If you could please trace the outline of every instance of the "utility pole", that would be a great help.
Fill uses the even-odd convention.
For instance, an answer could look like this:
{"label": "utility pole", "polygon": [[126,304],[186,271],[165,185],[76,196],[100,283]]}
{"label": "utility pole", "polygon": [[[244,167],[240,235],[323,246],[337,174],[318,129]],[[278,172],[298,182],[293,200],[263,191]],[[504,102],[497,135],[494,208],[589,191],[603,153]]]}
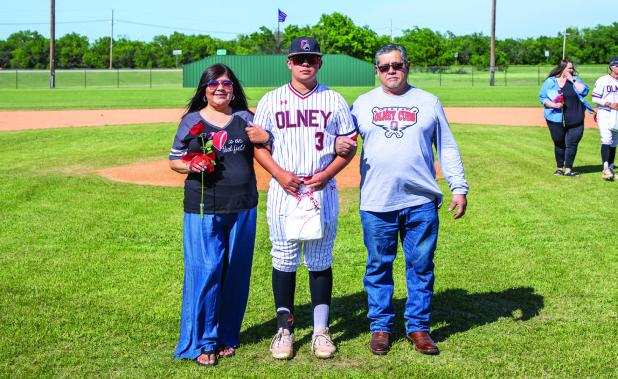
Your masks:
{"label": "utility pole", "polygon": [[495,29],[496,7],[496,0],[492,0],[492,11],[491,26],[490,49],[490,86],[494,86],[495,80]]}
{"label": "utility pole", "polygon": [[566,27],[563,33],[563,45],[562,60],[566,59],[565,58],[566,46],[566,38],[568,34],[567,31]]}
{"label": "utility pole", "polygon": [[113,67],[113,37],[114,31],[113,33],[114,21],[114,11],[112,8],[111,28],[110,39],[109,58],[109,69],[111,70]]}
{"label": "utility pole", "polygon": [[390,19],[390,40],[391,44],[393,40],[393,34],[392,19]]}
{"label": "utility pole", "polygon": [[55,0],[51,0],[50,28],[50,53],[49,57],[50,73],[50,89],[55,89]]}

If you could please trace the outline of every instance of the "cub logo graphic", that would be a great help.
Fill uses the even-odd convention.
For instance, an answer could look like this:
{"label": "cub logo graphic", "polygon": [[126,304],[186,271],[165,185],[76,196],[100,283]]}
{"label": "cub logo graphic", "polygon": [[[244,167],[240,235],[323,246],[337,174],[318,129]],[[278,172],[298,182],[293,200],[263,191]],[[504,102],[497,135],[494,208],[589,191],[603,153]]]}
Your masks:
{"label": "cub logo graphic", "polygon": [[301,40],[301,49],[305,51],[309,51],[310,49],[310,45],[308,40]]}
{"label": "cub logo graphic", "polygon": [[416,124],[417,122],[417,113],[419,112],[418,108],[414,107],[409,108],[405,107],[383,107],[385,108],[374,107],[372,110],[372,123],[377,126],[385,130],[385,136],[390,139],[393,135],[398,138],[402,138],[404,130]]}

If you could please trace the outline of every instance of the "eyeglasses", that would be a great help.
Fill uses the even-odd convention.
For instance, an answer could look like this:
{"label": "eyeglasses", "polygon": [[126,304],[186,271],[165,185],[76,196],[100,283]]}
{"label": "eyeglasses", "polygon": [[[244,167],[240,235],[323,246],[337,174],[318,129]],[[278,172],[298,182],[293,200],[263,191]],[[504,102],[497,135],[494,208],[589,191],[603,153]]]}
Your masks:
{"label": "eyeglasses", "polygon": [[395,62],[388,64],[376,65],[377,68],[379,72],[384,73],[388,72],[389,71],[391,67],[396,71],[403,70],[404,66],[405,66],[405,62]]}
{"label": "eyeglasses", "polygon": [[305,62],[306,62],[310,65],[316,65],[320,63],[321,57],[317,55],[313,54],[301,54],[290,57],[290,59],[294,65],[301,65]]}
{"label": "eyeglasses", "polygon": [[208,81],[207,86],[211,91],[214,91],[218,89],[220,85],[226,90],[229,90],[233,88],[233,81],[227,79],[225,80],[212,80]]}

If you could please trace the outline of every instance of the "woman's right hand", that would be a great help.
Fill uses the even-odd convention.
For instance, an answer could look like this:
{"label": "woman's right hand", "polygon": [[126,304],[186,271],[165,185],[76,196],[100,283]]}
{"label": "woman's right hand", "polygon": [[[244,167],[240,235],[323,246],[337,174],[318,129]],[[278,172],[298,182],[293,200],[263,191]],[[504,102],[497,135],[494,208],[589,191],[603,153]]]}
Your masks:
{"label": "woman's right hand", "polygon": [[302,180],[292,173],[288,171],[282,170],[274,176],[275,178],[281,186],[288,194],[293,195],[297,193],[301,183],[302,185]]}
{"label": "woman's right hand", "polygon": [[558,109],[559,109],[563,108],[564,104],[562,103],[553,103],[553,108]]}

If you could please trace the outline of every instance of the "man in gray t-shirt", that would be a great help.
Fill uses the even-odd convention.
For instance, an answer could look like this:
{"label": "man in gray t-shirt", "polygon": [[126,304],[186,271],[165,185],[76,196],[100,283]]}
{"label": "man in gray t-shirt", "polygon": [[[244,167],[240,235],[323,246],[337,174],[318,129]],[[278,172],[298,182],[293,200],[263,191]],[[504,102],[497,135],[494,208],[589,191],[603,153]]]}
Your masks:
{"label": "man in gray t-shirt", "polygon": [[[406,262],[406,276],[408,295],[404,313],[407,338],[422,354],[438,354],[439,350],[428,334],[434,283],[433,262],[439,224],[437,211],[442,202],[442,194],[435,180],[433,145],[435,147],[442,172],[448,183],[453,196],[449,211],[456,209],[455,219],[462,217],[466,209],[468,188],[460,155],[441,104],[436,96],[409,85],[407,81],[409,66],[405,47],[389,43],[376,53],[376,66],[381,86],[359,97],[352,106],[352,114],[363,140],[361,160],[361,190],[360,213],[365,245],[368,252],[364,284],[368,297],[368,315],[372,336],[369,348],[375,354],[382,355],[388,353],[394,316],[392,298],[394,289],[392,269],[397,250],[398,238],[401,238]],[[336,144],[337,154],[344,155],[357,144],[351,138],[339,137]]]}

